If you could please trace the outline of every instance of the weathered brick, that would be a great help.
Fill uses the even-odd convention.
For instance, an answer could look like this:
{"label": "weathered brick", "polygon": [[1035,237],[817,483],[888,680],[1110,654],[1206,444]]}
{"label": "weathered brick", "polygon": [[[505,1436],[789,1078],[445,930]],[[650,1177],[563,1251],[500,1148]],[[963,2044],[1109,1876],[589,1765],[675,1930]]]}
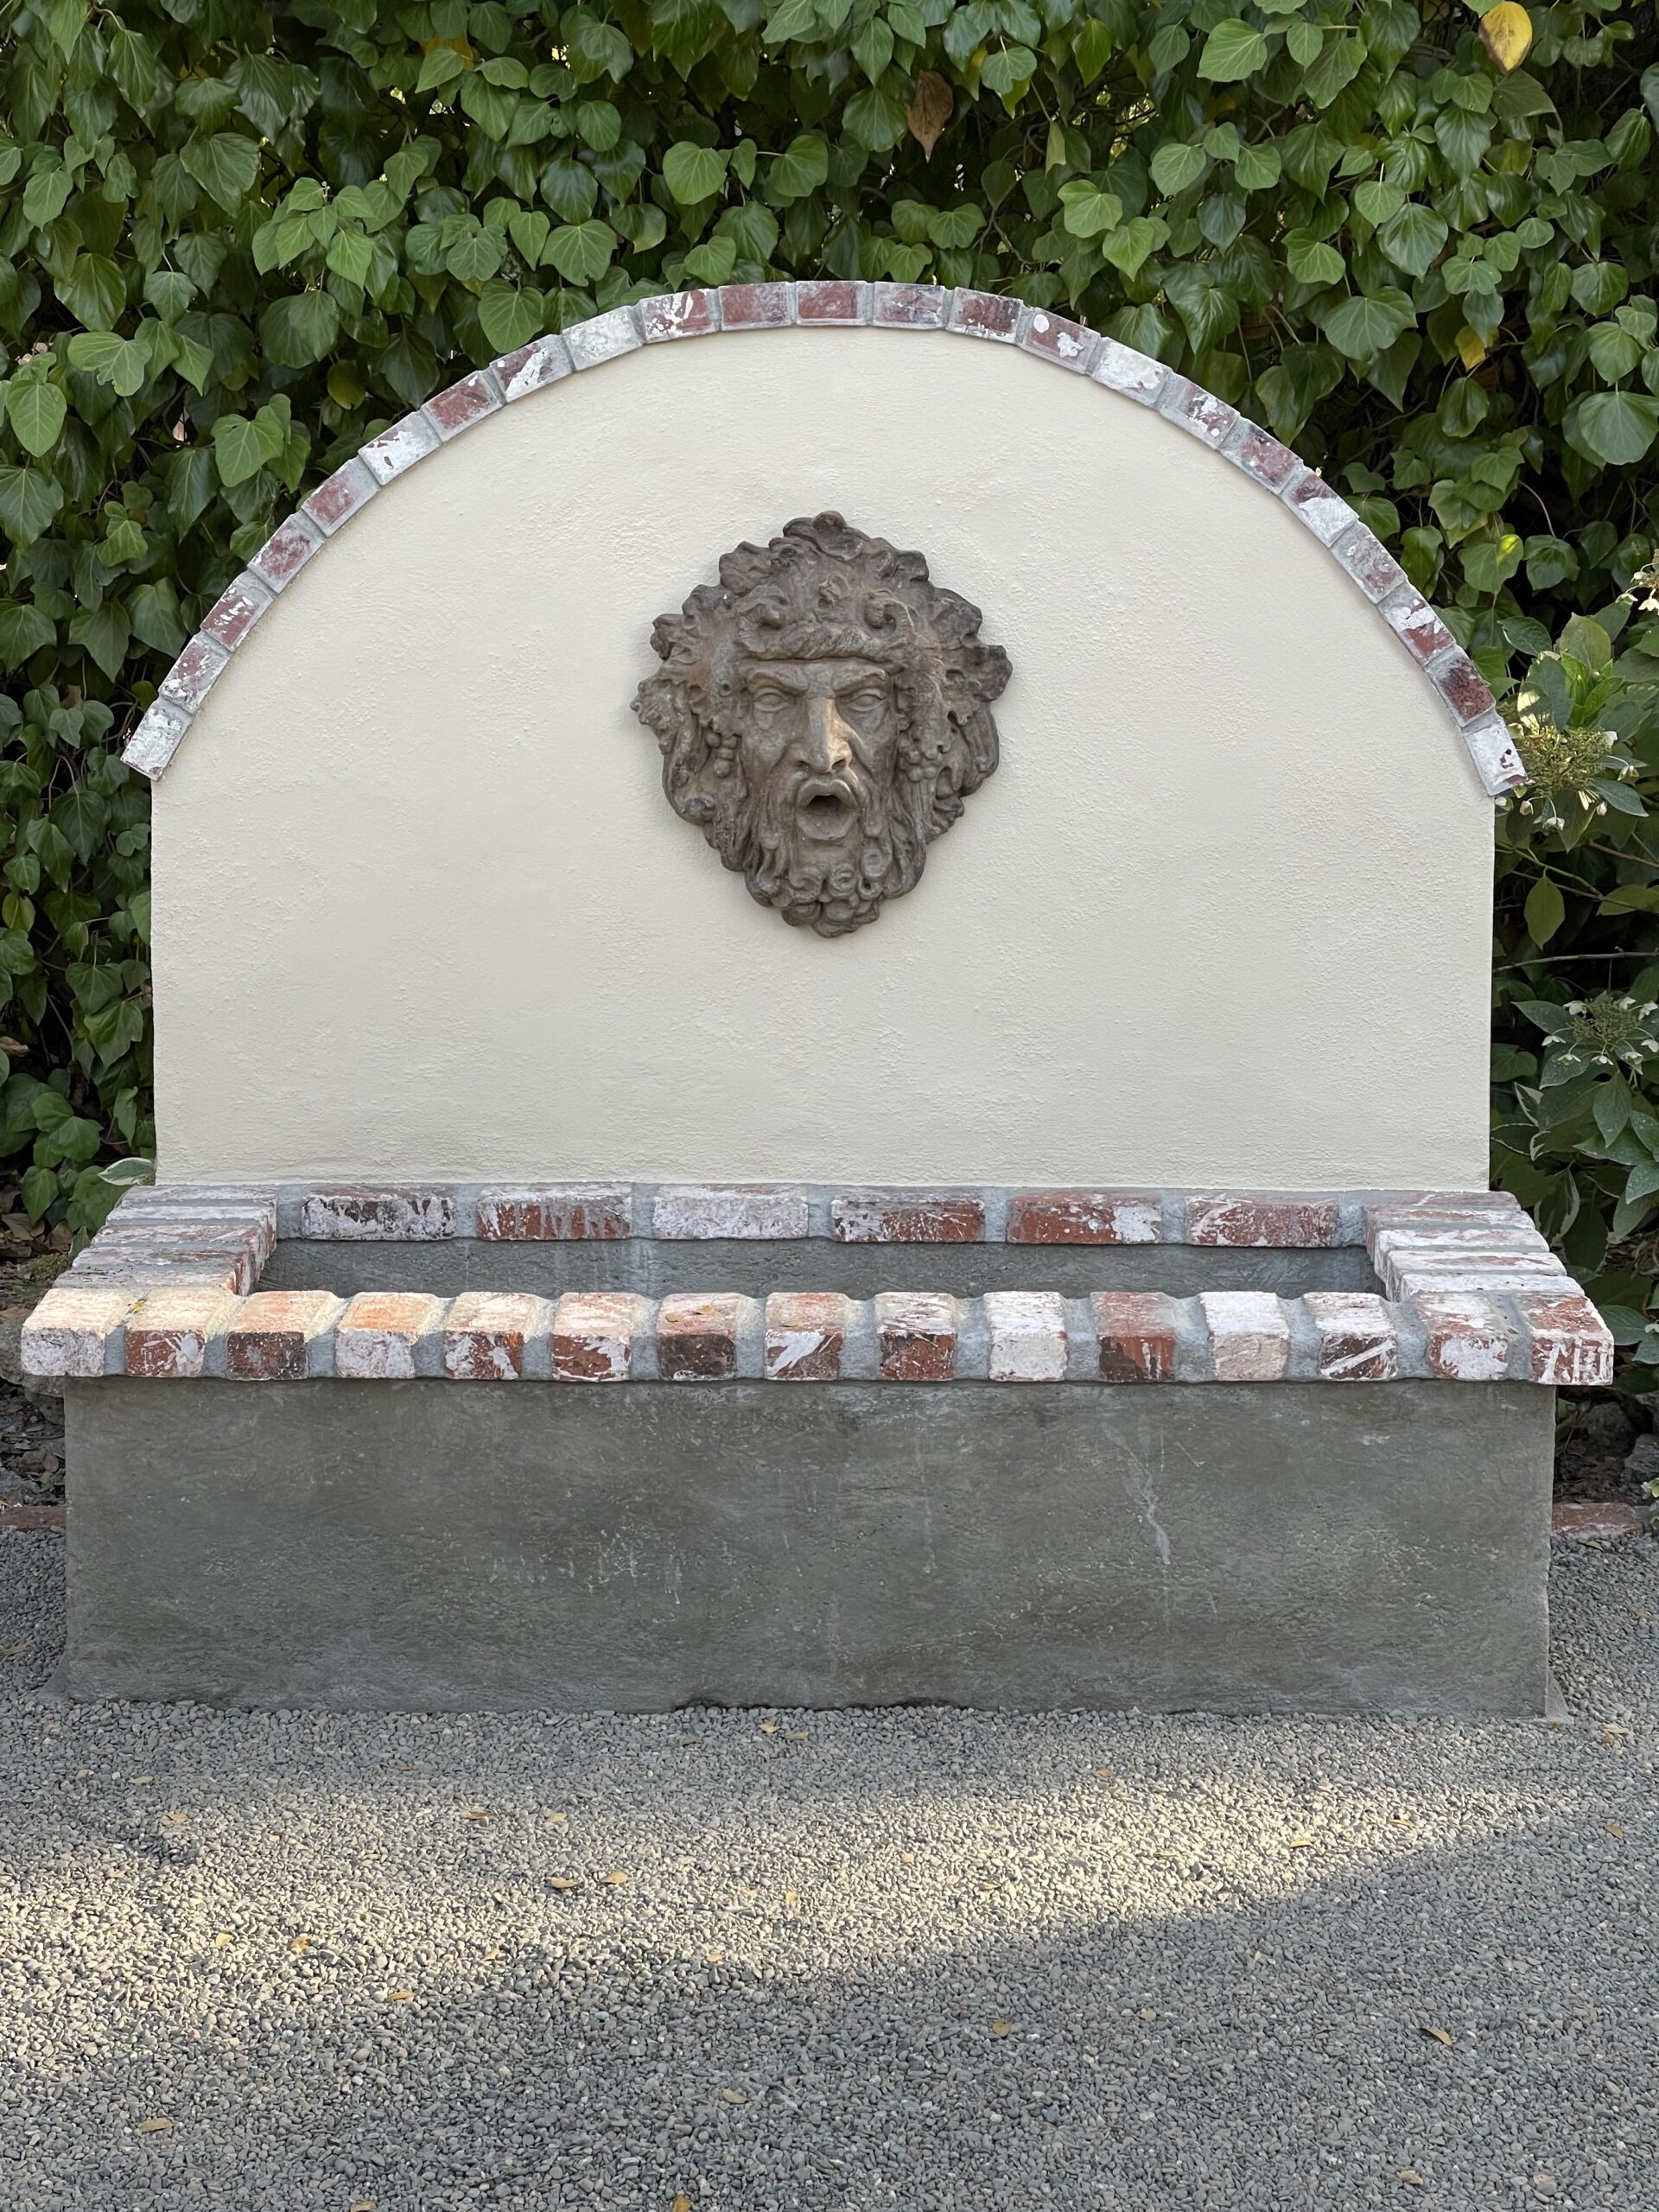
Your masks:
{"label": "weathered brick", "polygon": [[1243,471],[1275,493],[1284,490],[1303,467],[1297,454],[1262,427],[1241,416],[1225,437],[1222,450]]}
{"label": "weathered brick", "polygon": [[505,403],[511,404],[544,389],[573,373],[569,353],[563,338],[556,334],[544,334],[500,357],[491,365]]}
{"label": "weathered brick", "polygon": [[1164,1293],[1095,1293],[1090,1303],[1098,1349],[1098,1371],[1103,1382],[1134,1384],[1172,1381],[1175,1377],[1178,1312],[1176,1302]]}
{"label": "weathered brick", "polygon": [[1283,496],[1285,505],[1327,547],[1359,519],[1353,510],[1315,471],[1293,482]]}
{"label": "weathered brick", "polygon": [[1333,549],[1342,566],[1373,602],[1380,602],[1408,582],[1404,571],[1366,525],[1361,524],[1344,536]]}
{"label": "weathered brick", "polygon": [[231,1319],[226,1335],[226,1373],[234,1380],[303,1380],[309,1371],[315,1346],[332,1331],[344,1308],[344,1301],[329,1292],[319,1290],[258,1292],[244,1300]]}
{"label": "weathered brick", "polygon": [[796,288],[796,316],[800,324],[860,325],[868,321],[871,311],[869,285],[861,281],[817,279],[798,282]]}
{"label": "weathered brick", "polygon": [[988,1337],[988,1380],[1005,1382],[1042,1382],[1064,1381],[1066,1373],[1068,1343],[1064,1301],[1058,1293],[1014,1291],[987,1294],[982,1301]]}
{"label": "weathered brick", "polygon": [[550,1341],[552,1372],[556,1380],[582,1382],[619,1382],[627,1380],[634,1340],[651,1325],[652,1301],[637,1294],[620,1293],[570,1293],[557,1301]]}
{"label": "weathered brick", "polygon": [[1042,308],[1033,311],[1017,340],[1021,348],[1039,358],[1075,372],[1088,373],[1097,349],[1097,334],[1075,321]]}
{"label": "weathered brick", "polygon": [[1158,399],[1159,412],[1211,447],[1219,447],[1240,420],[1236,409],[1182,377],[1171,376]]}
{"label": "weathered brick", "polygon": [[26,1375],[46,1377],[103,1376],[112,1360],[119,1357],[121,1329],[135,1302],[135,1294],[126,1290],[92,1284],[82,1286],[60,1281],[51,1287],[24,1321],[21,1333],[22,1363]]}
{"label": "weathered brick", "polygon": [[786,326],[791,321],[789,286],[782,283],[757,283],[725,285],[720,290],[721,327],[727,331]]}
{"label": "weathered brick", "polygon": [[228,663],[229,652],[212,638],[199,632],[188,642],[161,684],[160,696],[194,715]]}
{"label": "weathered brick", "polygon": [[1425,1218],[1438,1221],[1483,1220],[1492,1215],[1523,1216],[1523,1211],[1510,1192],[1495,1190],[1460,1191],[1402,1191],[1370,1203],[1363,1208],[1367,1235],[1377,1228],[1399,1225]]}
{"label": "weathered brick", "polygon": [[876,325],[893,327],[937,328],[943,327],[949,295],[938,287],[880,282],[873,286],[873,321]]}
{"label": "weathered brick", "polygon": [[361,458],[353,458],[343,464],[303,502],[302,510],[329,537],[376,495],[379,488],[378,480]]}
{"label": "weathered brick", "polygon": [[253,1289],[262,1264],[246,1243],[228,1238],[189,1244],[176,1243],[160,1232],[149,1236],[132,1233],[98,1238],[77,1259],[70,1271],[74,1276],[160,1282],[217,1284],[240,1295]]}
{"label": "weathered brick", "polygon": [[1414,1297],[1411,1306],[1425,1329],[1427,1363],[1433,1376],[1456,1382],[1484,1382],[1502,1379],[1506,1373],[1511,1331],[1510,1324],[1491,1298],[1479,1294],[1441,1291]]}
{"label": "weathered brick", "polygon": [[1225,1192],[1190,1196],[1185,1206],[1185,1234],[1187,1243],[1202,1246],[1328,1248],[1340,1242],[1340,1208],[1337,1199]]}
{"label": "weathered brick", "polygon": [[438,434],[418,409],[402,417],[361,447],[359,456],[380,484],[389,482],[439,448]]}
{"label": "weathered brick", "polygon": [[648,345],[715,334],[721,328],[719,291],[708,289],[683,290],[645,300],[638,303],[644,340]]}
{"label": "weathered brick", "polygon": [[200,628],[228,652],[235,650],[273,601],[272,594],[251,573],[245,571],[233,579],[203,619]]}
{"label": "weathered brick", "polygon": [[1505,1248],[1413,1245],[1376,1256],[1374,1262],[1389,1296],[1398,1298],[1440,1286],[1460,1289],[1571,1281],[1558,1257],[1545,1246]]}
{"label": "weathered brick", "polygon": [[1387,1264],[1409,1265],[1419,1256],[1437,1260],[1449,1255],[1463,1256],[1499,1250],[1547,1256],[1550,1249],[1546,1240],[1531,1226],[1518,1221],[1513,1224],[1446,1224],[1381,1229],[1370,1241],[1370,1255],[1379,1271]]}
{"label": "weathered brick", "polygon": [[845,1243],[929,1243],[980,1242],[985,1233],[983,1201],[975,1195],[900,1191],[844,1192],[834,1198],[831,1209],[833,1235]]}
{"label": "weathered brick", "polygon": [[522,1377],[526,1343],[532,1336],[550,1334],[552,1315],[547,1301],[527,1293],[466,1292],[454,1299],[443,1319],[442,1339],[444,1371],[453,1381],[512,1381]]}
{"label": "weathered brick", "polygon": [[1575,1286],[1554,1295],[1539,1289],[1516,1291],[1512,1300],[1526,1329],[1529,1374],[1534,1382],[1567,1387],[1604,1387],[1612,1380],[1614,1345],[1611,1332],[1591,1301]]}
{"label": "weathered brick", "polygon": [[147,709],[121,754],[124,763],[149,780],[157,780],[167,768],[189,725],[189,715],[160,697]]}
{"label": "weathered brick", "polygon": [[238,1305],[233,1294],[209,1289],[164,1287],[149,1292],[126,1322],[124,1355],[125,1372],[135,1376],[186,1379],[202,1376],[208,1341],[227,1327]]}
{"label": "weathered brick", "polygon": [[1429,664],[1430,679],[1460,723],[1475,723],[1493,713],[1495,702],[1491,690],[1471,659],[1459,646]]}
{"label": "weathered brick", "polygon": [[1016,1192],[1010,1197],[1006,1235],[1007,1243],[1030,1244],[1146,1244],[1162,1241],[1161,1199],[1157,1193],[1082,1190],[1050,1190]]}
{"label": "weathered brick", "polygon": [[1436,655],[1455,646],[1455,640],[1429,602],[1410,585],[1389,595],[1381,607],[1386,620],[1421,665],[1427,665]]}
{"label": "weathered brick", "polygon": [[487,371],[477,371],[461,378],[425,402],[423,412],[440,439],[447,442],[500,409],[504,402],[493,378]]}
{"label": "weathered brick", "polygon": [[433,1334],[446,1310],[446,1301],[438,1296],[419,1293],[370,1292],[353,1296],[340,1319],[335,1333],[335,1369],[338,1375],[347,1379],[402,1380],[413,1378],[417,1374],[416,1348],[422,1338]]}
{"label": "weathered brick", "polygon": [[1271,1293],[1245,1291],[1200,1293],[1199,1301],[1210,1341],[1215,1379],[1219,1382],[1270,1382],[1281,1379],[1286,1371],[1289,1346],[1288,1324],[1280,1300]]}
{"label": "weathered brick", "polygon": [[1527,772],[1507,725],[1496,712],[1461,727],[1462,740],[1486,792],[1497,798],[1527,783]]}
{"label": "weathered brick", "polygon": [[643,339],[637,314],[629,307],[618,308],[568,328],[563,334],[574,369],[579,372],[605,364],[643,346]]}
{"label": "weathered brick", "polygon": [[996,342],[1013,343],[1016,339],[1022,303],[1016,298],[970,289],[957,289],[951,297],[947,326],[953,332]]}
{"label": "weathered brick", "polygon": [[249,563],[250,570],[273,593],[280,593],[324,543],[322,533],[302,512],[289,516],[274,532]]}
{"label": "weathered brick", "polygon": [[831,1381],[838,1378],[846,1333],[853,1317],[853,1301],[839,1294],[795,1292],[772,1294],[766,1302],[765,1359],[766,1376],[775,1381]]}
{"label": "weathered brick", "polygon": [[490,1188],[480,1192],[477,1204],[476,1236],[485,1241],[605,1241],[627,1238],[632,1235],[630,1189],[628,1185],[567,1184],[515,1188]]}
{"label": "weathered brick", "polygon": [[753,1301],[734,1294],[678,1294],[664,1299],[657,1310],[657,1352],[659,1379],[668,1382],[696,1382],[725,1379],[736,1372],[737,1339]]}
{"label": "weathered brick", "polygon": [[1552,1510],[1552,1537],[1598,1542],[1640,1534],[1645,1523],[1635,1507],[1618,1501],[1556,1501]]}
{"label": "weathered brick", "polygon": [[1399,1370],[1397,1331],[1383,1300],[1366,1293],[1316,1292],[1308,1294],[1302,1301],[1318,1335],[1318,1372],[1321,1379],[1331,1381],[1383,1381],[1395,1378]]}
{"label": "weathered brick", "polygon": [[435,1241],[455,1236],[455,1203],[451,1192],[410,1187],[398,1189],[360,1188],[313,1191],[301,1198],[299,1236],[318,1241]]}
{"label": "weathered brick", "polygon": [[1108,389],[1145,405],[1154,405],[1169,374],[1161,364],[1108,336],[1103,336],[1090,373],[1092,379]]}
{"label": "weathered brick", "polygon": [[945,1294],[882,1292],[874,1300],[880,1375],[884,1380],[900,1382],[950,1381],[954,1376],[960,1317],[957,1300]]}
{"label": "weathered brick", "polygon": [[674,1241],[724,1238],[774,1240],[804,1236],[808,1234],[809,1217],[805,1191],[793,1185],[680,1185],[660,1189],[652,1205],[652,1227],[657,1237]]}

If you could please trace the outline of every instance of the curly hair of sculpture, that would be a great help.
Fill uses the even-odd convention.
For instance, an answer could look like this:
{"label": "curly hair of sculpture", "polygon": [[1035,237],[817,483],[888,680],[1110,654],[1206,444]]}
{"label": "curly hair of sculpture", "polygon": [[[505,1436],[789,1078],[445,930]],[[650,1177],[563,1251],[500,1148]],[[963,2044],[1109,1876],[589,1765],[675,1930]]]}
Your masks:
{"label": "curly hair of sculpture", "polygon": [[791,521],[764,548],[745,542],[720,560],[718,585],[696,586],[679,613],[656,620],[651,643],[665,667],[639,685],[633,709],[656,735],[664,757],[663,788],[677,813],[699,827],[728,869],[741,873],[752,896],[792,924],[835,938],[875,919],[886,900],[911,890],[922,875],[927,843],[947,830],[998,763],[998,734],[989,709],[1012,673],[1006,652],[980,640],[981,610],[931,580],[926,561],[827,513]]}

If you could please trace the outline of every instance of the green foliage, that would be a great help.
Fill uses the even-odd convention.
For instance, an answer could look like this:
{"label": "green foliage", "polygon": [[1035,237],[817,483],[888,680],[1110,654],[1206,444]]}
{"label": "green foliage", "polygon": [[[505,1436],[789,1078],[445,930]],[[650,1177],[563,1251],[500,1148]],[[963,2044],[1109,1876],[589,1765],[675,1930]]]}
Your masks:
{"label": "green foliage", "polygon": [[[1569,0],[1538,15],[1526,66],[1502,74],[1456,0],[308,0],[273,10],[246,0],[0,0],[0,664],[14,684],[0,803],[6,846],[0,1014],[14,1035],[0,1128],[38,1217],[90,1219],[95,1158],[147,1149],[143,799],[112,754],[205,607],[302,493],[377,429],[459,373],[541,331],[677,284],[823,274],[980,286],[1073,313],[1190,373],[1275,429],[1345,489],[1501,684],[1580,607],[1610,607],[1652,553],[1659,404],[1653,129],[1659,114],[1659,41],[1652,10],[1625,0]],[[1504,848],[1522,905],[1548,876],[1564,905],[1503,918],[1540,1001],[1540,963],[1577,957],[1605,819],[1565,856],[1567,827]],[[1593,918],[1617,962],[1649,908]],[[1640,821],[1605,798],[1620,838],[1640,838]]]}

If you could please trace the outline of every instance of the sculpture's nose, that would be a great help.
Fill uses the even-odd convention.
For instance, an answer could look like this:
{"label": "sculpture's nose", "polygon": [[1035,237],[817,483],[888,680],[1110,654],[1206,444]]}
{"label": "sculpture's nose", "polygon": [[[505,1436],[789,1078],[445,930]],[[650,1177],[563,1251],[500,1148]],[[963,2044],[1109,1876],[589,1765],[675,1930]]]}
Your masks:
{"label": "sculpture's nose", "polygon": [[822,773],[834,773],[843,768],[852,757],[849,732],[840,716],[834,696],[815,694],[808,699],[807,756],[811,767]]}

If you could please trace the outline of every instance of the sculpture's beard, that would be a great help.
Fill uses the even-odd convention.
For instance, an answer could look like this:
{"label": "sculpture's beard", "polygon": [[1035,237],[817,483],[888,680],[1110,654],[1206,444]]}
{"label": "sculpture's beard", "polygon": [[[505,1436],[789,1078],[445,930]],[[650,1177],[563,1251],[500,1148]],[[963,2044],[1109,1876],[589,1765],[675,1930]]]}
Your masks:
{"label": "sculpture's beard", "polygon": [[874,917],[885,899],[911,889],[921,872],[925,840],[904,804],[905,786],[886,791],[861,761],[854,759],[831,774],[819,774],[785,760],[758,787],[751,788],[736,824],[734,842],[750,893],[779,911],[788,921],[830,937],[848,932]]}

